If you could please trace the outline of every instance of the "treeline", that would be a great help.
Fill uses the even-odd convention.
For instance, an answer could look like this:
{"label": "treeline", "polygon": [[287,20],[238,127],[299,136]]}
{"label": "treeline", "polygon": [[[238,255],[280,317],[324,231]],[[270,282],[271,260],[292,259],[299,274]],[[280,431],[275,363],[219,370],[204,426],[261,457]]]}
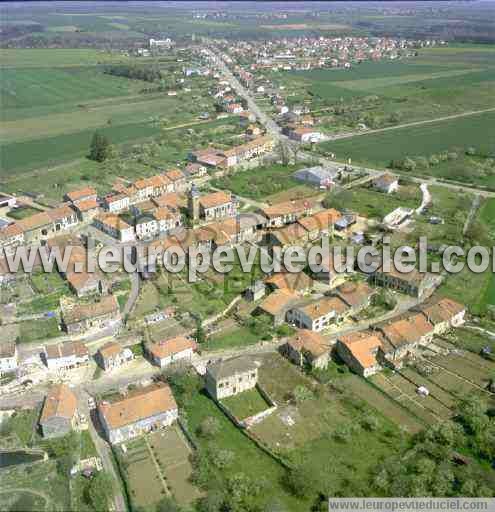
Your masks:
{"label": "treeline", "polygon": [[153,82],[162,78],[162,74],[159,70],[155,68],[150,66],[144,67],[140,66],[124,65],[116,65],[112,66],[108,66],[104,72],[111,75],[124,77],[132,79],[136,79],[145,81],[149,82]]}

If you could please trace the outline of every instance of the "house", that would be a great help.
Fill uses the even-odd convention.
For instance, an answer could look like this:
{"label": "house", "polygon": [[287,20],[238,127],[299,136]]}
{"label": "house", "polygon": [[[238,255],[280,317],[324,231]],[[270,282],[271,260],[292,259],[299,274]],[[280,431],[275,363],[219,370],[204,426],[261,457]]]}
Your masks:
{"label": "house", "polygon": [[289,133],[289,137],[292,139],[301,143],[316,143],[322,141],[324,137],[323,133],[313,128],[309,127],[299,127],[292,129]]}
{"label": "house", "polygon": [[252,360],[247,357],[239,356],[208,365],[206,369],[205,380],[205,386],[208,393],[213,399],[219,401],[225,398],[239,394],[255,387],[258,379],[258,367]]}
{"label": "house", "polygon": [[39,421],[39,423],[43,437],[49,438],[60,437],[69,433],[76,426],[77,414],[77,399],[74,393],[64,384],[59,384],[52,387],[45,398]]}
{"label": "house", "polygon": [[379,356],[378,352],[382,349],[382,341],[379,334],[369,331],[361,331],[338,337],[336,345],[336,351],[339,357],[356,373],[366,378],[374,374],[382,368],[379,360]]}
{"label": "house", "polygon": [[180,213],[167,207],[154,208],[153,210],[136,218],[135,223],[135,228],[137,239],[145,239],[152,238],[162,233],[166,233],[173,229],[182,225],[182,219]]}
{"label": "house", "polygon": [[46,364],[49,370],[72,369],[89,362],[89,352],[85,344],[79,341],[73,341],[52,345],[45,345],[43,356]]}
{"label": "house", "polygon": [[89,198],[77,202],[73,204],[73,207],[77,213],[78,217],[81,222],[91,222],[94,218],[94,217],[100,213],[100,207],[98,202],[96,198]]}
{"label": "house", "polygon": [[117,343],[111,341],[100,347],[95,356],[95,360],[103,370],[107,371],[117,369],[134,358],[133,354],[131,350],[123,347]]}
{"label": "house", "polygon": [[24,232],[20,225],[16,223],[13,223],[0,227],[0,247],[6,251],[10,251],[21,245],[25,242]]}
{"label": "house", "polygon": [[1,376],[7,373],[13,372],[17,369],[18,365],[18,355],[17,346],[15,341],[10,341],[6,342],[2,341],[0,344],[0,376]]}
{"label": "house", "polygon": [[64,200],[71,203],[75,204],[81,201],[85,201],[90,199],[95,200],[97,199],[97,192],[95,188],[90,186],[68,192],[64,196]]}
{"label": "house", "polygon": [[193,163],[197,163],[203,165],[208,168],[214,168],[222,166],[226,160],[226,158],[222,150],[218,150],[214,148],[209,148],[192,152],[191,152],[189,156]]}
{"label": "house", "polygon": [[441,277],[427,272],[423,273],[414,269],[410,272],[400,272],[391,261],[388,272],[382,265],[375,271],[370,274],[369,278],[371,284],[381,286],[407,294],[421,299],[431,293],[440,282]]}
{"label": "house", "polygon": [[293,223],[303,216],[312,214],[315,207],[315,202],[309,199],[299,199],[301,200],[286,201],[265,207],[260,210],[263,216],[267,218],[267,227],[281,227],[286,224]]}
{"label": "house", "polygon": [[244,110],[241,104],[237,103],[229,103],[226,107],[227,112],[231,114],[240,114]]}
{"label": "house", "polygon": [[170,339],[163,340],[157,343],[148,344],[146,347],[146,352],[151,362],[161,368],[173,363],[180,361],[190,361],[197,347],[196,343],[192,340],[183,336],[178,336]]}
{"label": "house", "polygon": [[388,173],[385,173],[380,176],[376,178],[372,181],[372,187],[381,192],[389,194],[397,191],[399,187],[399,182],[398,178]]}
{"label": "house", "polygon": [[313,288],[314,282],[307,274],[301,271],[302,272],[281,272],[275,273],[265,279],[265,284],[272,290],[279,290],[283,289],[302,294],[309,292]]}
{"label": "house", "polygon": [[129,209],[130,205],[130,198],[128,194],[120,192],[122,193],[117,193],[105,196],[103,200],[104,207],[108,212],[113,213],[117,213]]}
{"label": "house", "polygon": [[330,343],[321,335],[316,332],[305,329],[298,329],[295,334],[288,339],[282,349],[288,359],[301,368],[308,365],[313,369],[323,369],[327,367],[330,356]]}
{"label": "house", "polygon": [[320,166],[314,166],[316,167],[303,168],[293,173],[293,178],[307,184],[321,188],[328,188],[334,185],[336,181],[340,176],[341,172],[337,169]]}
{"label": "house", "polygon": [[353,282],[349,281],[339,286],[334,290],[334,294],[346,303],[350,309],[349,314],[354,315],[358,313],[370,305],[371,299],[376,293],[376,290],[372,288],[365,282]]}
{"label": "house", "polygon": [[297,223],[293,223],[271,231],[266,234],[265,239],[267,245],[272,248],[277,247],[285,248],[291,246],[304,246],[308,241],[308,232],[304,227]]}
{"label": "house", "polygon": [[175,192],[177,193],[186,191],[188,187],[187,179],[185,174],[179,169],[168,169],[164,174],[164,176],[172,186],[172,190],[166,190],[169,192]]}
{"label": "house", "polygon": [[111,403],[104,401],[97,405],[98,415],[106,437],[110,443],[115,444],[128,440],[159,428],[168,426],[178,419],[178,407],[169,386],[162,383],[157,383],[144,388],[131,391],[125,396]]}
{"label": "house", "polygon": [[120,309],[117,299],[112,295],[105,295],[97,302],[86,304],[82,303],[78,304],[61,302],[62,318],[62,322],[66,330],[70,334],[75,334],[84,332],[91,329],[103,329],[112,327],[116,328],[120,327],[121,321]]}
{"label": "house", "polygon": [[30,243],[34,243],[43,241],[59,234],[62,232],[71,230],[76,226],[79,220],[75,211],[66,204],[64,204],[56,208],[31,215],[18,221],[17,224],[23,231],[25,242]]}
{"label": "house", "polygon": [[208,221],[215,220],[220,218],[231,217],[235,216],[237,211],[237,202],[235,201],[230,193],[220,191],[207,194],[199,197],[199,218]]}
{"label": "house", "polygon": [[434,333],[434,327],[422,313],[410,314],[374,325],[374,329],[382,335],[384,358],[389,365],[399,369],[407,357],[414,356],[415,352],[419,345],[424,345],[430,342]]}
{"label": "house", "polygon": [[284,288],[284,289],[275,290],[259,304],[255,311],[255,312],[267,315],[272,318],[274,326],[278,326],[285,322],[287,312],[299,299],[298,295],[288,289]]}
{"label": "house", "polygon": [[335,224],[342,216],[341,213],[334,209],[326,209],[312,215],[298,219],[297,223],[305,229],[307,233],[307,237],[309,241],[313,241],[324,236],[329,236],[333,233]]}
{"label": "house", "polygon": [[134,228],[118,216],[111,213],[97,215],[93,221],[94,226],[103,232],[122,242],[134,241],[135,237]]}
{"label": "house", "polygon": [[318,332],[328,327],[332,324],[341,322],[349,312],[349,307],[339,297],[324,297],[309,303],[297,305],[289,309],[287,313],[287,319],[288,323],[294,324],[298,327]]}
{"label": "house", "polygon": [[81,271],[83,272],[71,272],[66,274],[67,283],[68,283],[71,290],[76,296],[80,298],[103,293],[106,288],[106,286],[100,274],[93,272]]}
{"label": "house", "polygon": [[190,179],[200,178],[207,175],[207,167],[198,163],[190,163],[188,164],[187,164],[184,170],[185,175]]}
{"label": "house", "polygon": [[424,304],[419,307],[419,311],[426,317],[427,321],[434,326],[434,334],[441,334],[453,327],[459,327],[465,323],[465,318],[466,310],[465,306],[449,298],[444,298]]}

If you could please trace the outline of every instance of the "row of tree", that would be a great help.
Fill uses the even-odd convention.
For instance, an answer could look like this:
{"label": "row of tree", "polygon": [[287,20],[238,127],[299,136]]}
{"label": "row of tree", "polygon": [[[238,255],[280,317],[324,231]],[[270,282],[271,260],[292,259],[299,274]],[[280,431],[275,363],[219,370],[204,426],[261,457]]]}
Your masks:
{"label": "row of tree", "polygon": [[104,72],[111,75],[124,77],[132,79],[136,79],[151,82],[162,79],[162,75],[159,69],[155,67],[149,66],[121,65],[114,65],[106,67]]}

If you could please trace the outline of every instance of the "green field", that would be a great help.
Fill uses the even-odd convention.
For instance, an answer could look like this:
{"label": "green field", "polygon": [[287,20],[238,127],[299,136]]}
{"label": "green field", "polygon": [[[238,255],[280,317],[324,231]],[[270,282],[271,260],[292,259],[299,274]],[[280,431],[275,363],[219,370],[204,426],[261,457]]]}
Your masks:
{"label": "green field", "polygon": [[[317,148],[324,153],[333,152],[338,160],[346,160],[350,157],[354,163],[384,168],[388,167],[392,160],[401,160],[408,156],[413,157],[424,156],[428,158],[436,154],[447,151],[457,151],[461,156],[468,147],[472,146],[481,152],[490,152],[493,148],[493,138],[491,129],[495,122],[495,111],[456,119],[429,123],[425,125],[394,129],[374,134],[366,134],[343,140],[323,143]],[[415,170],[413,174],[421,173],[451,179],[469,180],[469,175],[464,174],[460,175],[452,170],[453,166],[452,162],[448,161],[425,169]],[[495,185],[495,177],[491,176],[486,179],[486,184]]]}
{"label": "green field", "polygon": [[257,388],[243,392],[236,395],[223,399],[222,402],[230,411],[234,416],[241,420],[259,413],[269,408],[270,407]]}

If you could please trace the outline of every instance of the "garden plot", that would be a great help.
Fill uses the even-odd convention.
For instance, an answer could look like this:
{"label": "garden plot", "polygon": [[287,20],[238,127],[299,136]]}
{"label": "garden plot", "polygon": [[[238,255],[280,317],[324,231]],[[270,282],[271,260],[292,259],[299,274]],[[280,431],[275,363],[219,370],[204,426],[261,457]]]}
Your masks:
{"label": "garden plot", "polygon": [[161,471],[166,480],[168,486],[177,501],[181,504],[187,504],[192,502],[201,496],[200,491],[190,481],[193,469],[190,460],[191,449],[177,425],[168,429],[154,433],[148,437],[149,444],[157,461]]}

